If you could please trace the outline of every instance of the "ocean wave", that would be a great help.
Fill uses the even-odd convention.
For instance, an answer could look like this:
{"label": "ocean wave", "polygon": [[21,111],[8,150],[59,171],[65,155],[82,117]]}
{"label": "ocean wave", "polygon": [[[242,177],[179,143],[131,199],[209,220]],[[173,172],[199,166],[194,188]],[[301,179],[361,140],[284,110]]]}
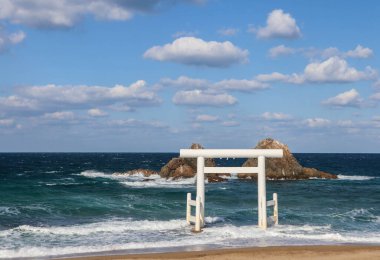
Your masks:
{"label": "ocean wave", "polygon": [[[122,233],[130,231],[140,231],[147,230],[151,231],[168,230],[172,230],[184,228],[186,226],[186,222],[182,220],[154,221],[146,220],[137,221],[131,220],[114,220],[110,221],[100,222],[87,224],[68,226],[60,226],[42,227],[26,225],[22,225],[7,231],[7,233],[12,232],[39,234],[64,235],[68,236],[75,235],[83,235],[81,236],[90,235],[96,233]],[[6,231],[0,231],[0,233]]]}
{"label": "ocean wave", "polygon": [[[56,256],[66,254],[93,253],[102,251],[142,249],[167,248],[190,246],[210,245],[230,247],[255,246],[326,244],[353,243],[373,243],[380,244],[380,234],[373,232],[344,233],[334,230],[330,225],[322,226],[305,225],[301,226],[287,225],[279,225],[263,230],[254,225],[236,226],[230,224],[212,225],[224,219],[219,217],[205,217],[207,226],[202,233],[196,234],[190,232],[191,226],[187,226],[185,219],[175,219],[166,221],[142,220],[134,220],[128,219],[107,221],[103,222],[62,227],[36,227],[24,225],[10,230],[6,230],[8,236],[19,237],[23,235],[36,240],[43,237],[47,241],[44,247],[33,244],[26,244],[17,249],[8,249],[14,247],[4,245],[0,251],[0,258],[13,258],[29,256],[29,257]],[[54,245],[49,245],[49,241],[54,241]],[[56,247],[58,240],[61,246]]]}
{"label": "ocean wave", "polygon": [[344,180],[359,181],[375,179],[377,177],[371,176],[367,176],[351,175],[343,175],[339,174],[338,176],[338,180]]}
{"label": "ocean wave", "polygon": [[367,209],[362,208],[358,209],[354,209],[343,213],[331,215],[334,217],[346,219],[349,219],[357,221],[372,222],[378,223],[380,217],[375,215],[371,212],[374,209]]}
{"label": "ocean wave", "polygon": [[105,178],[114,180],[119,182],[124,185],[129,187],[142,188],[182,188],[194,184],[196,177],[183,179],[175,179],[177,180],[163,178],[157,174],[153,174],[147,177],[142,174],[134,174],[134,175],[115,173],[111,174],[107,174],[103,172],[95,171],[82,171],[79,175],[90,178]]}
{"label": "ocean wave", "polygon": [[10,207],[0,206],[0,216],[2,215],[6,215],[10,216],[12,215],[16,215],[20,214],[20,211],[15,207]]}

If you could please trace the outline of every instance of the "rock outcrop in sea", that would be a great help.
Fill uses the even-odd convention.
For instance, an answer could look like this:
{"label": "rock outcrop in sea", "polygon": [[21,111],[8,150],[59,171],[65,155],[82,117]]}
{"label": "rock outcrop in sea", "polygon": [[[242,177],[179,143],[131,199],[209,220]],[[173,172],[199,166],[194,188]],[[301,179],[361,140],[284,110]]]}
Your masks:
{"label": "rock outcrop in sea", "polygon": [[[179,178],[191,178],[195,176],[197,169],[197,158],[172,158],[167,164],[162,167],[159,173],[160,176],[166,178],[178,179]],[[210,182],[217,182],[226,180],[216,175],[210,174],[209,173],[208,178]],[[205,161],[205,167],[215,167],[216,165],[214,159],[207,158]],[[204,149],[202,145],[198,144],[192,144],[190,149]]]}
{"label": "rock outcrop in sea", "polygon": [[[269,138],[262,140],[256,145],[255,149],[283,149],[283,158],[266,158],[266,177],[270,180],[293,180],[317,178],[332,179],[336,179],[338,176],[311,168],[307,168],[300,165],[289,149],[287,145],[283,144],[276,140]],[[196,175],[197,167],[197,158],[180,158],[176,157],[171,159],[168,163],[163,166],[159,172],[146,169],[138,169],[130,171],[124,174],[130,175],[141,174],[145,177],[148,177],[152,175],[159,175],[160,177],[174,180],[182,178],[191,178]],[[220,182],[228,180],[224,177],[232,176],[229,174],[208,174],[207,178],[209,182]],[[257,167],[257,158],[250,158],[241,166],[246,167]],[[257,179],[257,174],[252,175],[244,174],[239,174],[238,179]],[[216,166],[215,160],[209,158],[205,160],[205,166],[210,167]],[[190,149],[204,149],[202,145],[198,144],[192,144]]]}
{"label": "rock outcrop in sea", "polygon": [[[297,160],[293,155],[287,145],[280,142],[271,138],[266,139],[262,140],[256,145],[255,149],[283,149],[283,158],[265,158],[266,174],[267,179],[280,180],[278,179],[294,180],[305,179],[318,178],[331,179],[335,179],[338,177],[336,175],[320,171],[314,168],[309,168],[301,166]],[[257,167],[257,158],[250,158],[241,166],[246,167]],[[238,177],[241,178],[250,178],[257,179],[257,175],[253,175],[239,174]]]}

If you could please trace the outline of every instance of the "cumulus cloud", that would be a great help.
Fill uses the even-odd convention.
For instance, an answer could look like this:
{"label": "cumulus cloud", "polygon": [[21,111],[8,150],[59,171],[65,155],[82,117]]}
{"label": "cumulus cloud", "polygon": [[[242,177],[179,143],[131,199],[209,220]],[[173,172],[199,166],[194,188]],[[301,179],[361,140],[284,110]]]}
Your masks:
{"label": "cumulus cloud", "polygon": [[223,36],[232,36],[236,35],[239,31],[239,29],[235,28],[223,28],[218,30],[218,34],[222,35]]}
{"label": "cumulus cloud", "polygon": [[[36,28],[65,28],[72,27],[86,16],[91,15],[97,19],[108,20],[115,20],[124,21],[132,18],[135,13],[148,13],[156,10],[160,10],[182,1],[176,0],[166,1],[162,0],[144,1],[131,1],[109,0],[57,0],[41,1],[19,0],[15,1],[9,0],[0,0],[0,19],[7,20],[15,24],[22,24]],[[198,3],[202,1],[198,0],[188,0],[183,2],[189,2]]]}
{"label": "cumulus cloud", "polygon": [[311,82],[315,82],[319,83],[324,82],[328,83],[353,82],[361,80],[368,80],[374,77],[375,71],[369,67],[367,67],[366,71],[359,71],[353,67],[349,67],[347,61],[338,57],[332,57],[322,62],[317,62],[311,63],[307,65],[304,71],[304,76],[307,81]]}
{"label": "cumulus cloud", "polygon": [[341,93],[322,102],[323,104],[338,107],[350,107],[348,106],[355,107],[359,107],[362,103],[363,101],[359,94],[355,89],[351,89],[351,90]]}
{"label": "cumulus cloud", "polygon": [[198,115],[195,120],[195,121],[200,122],[214,122],[219,120],[220,119],[216,116],[205,114],[201,114],[203,115]]}
{"label": "cumulus cloud", "polygon": [[87,111],[88,115],[92,116],[93,117],[103,117],[107,115],[107,113],[97,108],[94,108],[90,109]]}
{"label": "cumulus cloud", "polygon": [[300,54],[308,58],[313,59],[318,58],[327,59],[335,56],[342,58],[359,58],[363,59],[373,56],[373,50],[367,47],[364,47],[358,44],[354,49],[346,51],[342,51],[335,47],[330,47],[323,49],[318,49],[313,47],[305,48],[291,48],[284,45],[279,45],[269,49],[268,53],[270,57],[275,58],[279,56],[282,56],[294,54]]}
{"label": "cumulus cloud", "polygon": [[[155,92],[147,86],[145,81],[140,80],[134,83],[129,86],[117,85],[113,87],[95,86],[80,85],[76,86],[69,85],[61,86],[52,84],[40,86],[29,86],[18,88],[15,94],[7,97],[0,97],[0,109],[3,113],[20,114],[52,112],[59,110],[74,109],[92,109],[96,106],[105,107],[116,110],[116,109],[129,108],[126,110],[131,110],[136,107],[158,105],[161,101]],[[97,112],[92,111],[93,114]]]}
{"label": "cumulus cloud", "polygon": [[360,71],[355,68],[349,66],[346,60],[336,56],[335,56],[320,62],[313,62],[307,65],[304,70],[303,74],[294,73],[290,75],[283,74],[276,72],[269,74],[261,74],[256,77],[257,80],[262,81],[280,81],[288,83],[298,84],[307,83],[347,83],[354,82],[362,80],[372,80],[377,76],[377,72],[370,67],[366,67],[366,70]]}
{"label": "cumulus cloud", "polygon": [[227,106],[236,104],[237,102],[236,98],[228,94],[224,93],[211,93],[201,90],[192,90],[188,91],[178,91],[174,96],[172,100],[174,104],[179,105],[184,105],[213,106]]}
{"label": "cumulus cloud", "polygon": [[166,78],[161,79],[159,84],[162,86],[170,86],[187,89],[201,89],[210,87],[211,83],[207,80],[203,79],[192,78],[185,76],[181,76],[176,79]]}
{"label": "cumulus cloud", "polygon": [[12,96],[4,97],[0,97],[0,107],[2,112],[9,111],[17,111],[34,110],[38,109],[39,106],[37,101],[13,95]]}
{"label": "cumulus cloud", "polygon": [[118,101],[128,102],[134,104],[148,103],[150,104],[158,102],[158,98],[154,92],[148,89],[145,81],[140,80],[128,86],[116,85],[114,87],[92,86],[81,85],[77,86],[61,86],[52,84],[41,86],[37,86],[25,87],[18,90],[18,94],[24,97],[36,100],[58,104],[84,104],[89,105],[97,103],[111,103]]}
{"label": "cumulus cloud", "polygon": [[345,53],[345,56],[355,58],[367,58],[372,56],[373,54],[373,50],[369,48],[364,47],[360,45],[359,45],[353,50],[351,50]]}
{"label": "cumulus cloud", "polygon": [[228,67],[234,64],[247,62],[249,53],[248,50],[243,50],[237,47],[228,41],[222,42],[211,41],[207,42],[199,38],[191,37],[181,37],[168,44],[161,46],[154,46],[146,51],[143,56],[146,58],[161,61],[169,61],[189,65],[215,67]]}
{"label": "cumulus cloud", "polygon": [[253,79],[228,79],[215,82],[211,82],[207,80],[203,79],[191,78],[185,76],[181,76],[176,79],[172,79],[168,78],[161,79],[159,85],[162,86],[172,86],[185,89],[208,89],[218,91],[233,91],[250,92],[264,89],[269,88],[269,84]]}
{"label": "cumulus cloud", "polygon": [[145,121],[132,118],[128,118],[130,119],[120,119],[110,120],[108,123],[108,125],[113,127],[128,128],[146,128],[144,127],[153,128],[168,128],[168,126],[162,122],[158,121]]}
{"label": "cumulus cloud", "polygon": [[271,12],[268,16],[267,21],[265,27],[261,27],[256,30],[256,34],[258,38],[281,38],[292,39],[301,37],[301,32],[299,28],[296,23],[296,21],[289,13],[285,13],[282,9],[276,9]]}
{"label": "cumulus cloud", "polygon": [[264,112],[261,116],[262,118],[266,120],[281,121],[288,120],[292,118],[290,115],[284,113],[268,112]]}
{"label": "cumulus cloud", "polygon": [[2,52],[6,51],[12,46],[20,43],[25,39],[26,35],[23,31],[20,31],[9,34],[0,29],[0,52]]}
{"label": "cumulus cloud", "polygon": [[295,49],[288,47],[287,47],[284,45],[279,45],[274,47],[269,50],[269,56],[273,58],[275,58],[282,55],[287,55],[295,53],[296,51]]}
{"label": "cumulus cloud", "polygon": [[228,80],[224,80],[214,83],[212,87],[216,89],[222,90],[241,91],[247,92],[252,91],[264,89],[268,88],[269,86],[268,84],[252,79],[253,80],[241,79],[226,79]]}
{"label": "cumulus cloud", "polygon": [[45,113],[43,116],[43,118],[47,119],[56,120],[70,120],[74,119],[74,113],[70,111],[59,111],[57,112],[49,113]]}
{"label": "cumulus cloud", "polygon": [[329,126],[331,123],[331,121],[327,119],[321,118],[308,118],[310,119],[306,119],[304,122],[308,127],[313,128],[319,128]]}

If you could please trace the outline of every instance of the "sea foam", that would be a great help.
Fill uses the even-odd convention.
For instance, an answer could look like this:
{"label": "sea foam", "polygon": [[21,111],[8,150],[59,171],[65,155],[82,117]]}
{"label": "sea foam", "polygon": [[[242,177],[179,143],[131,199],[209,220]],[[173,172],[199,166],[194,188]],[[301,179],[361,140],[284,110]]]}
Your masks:
{"label": "sea foam", "polygon": [[377,178],[372,176],[367,176],[351,175],[343,175],[339,174],[338,176],[338,180],[345,180],[358,181],[362,181],[369,180]]}
{"label": "sea foam", "polygon": [[[254,225],[237,226],[226,223],[212,224],[223,218],[215,217],[206,217],[207,228],[202,233],[194,234],[190,232],[190,228],[183,219],[175,219],[166,221],[150,220],[141,221],[128,219],[122,220],[113,220],[102,222],[62,227],[37,227],[24,225],[7,231],[7,236],[11,238],[22,235],[37,239],[43,237],[46,242],[44,247],[34,244],[28,244],[15,249],[11,249],[6,247],[0,248],[0,258],[14,258],[26,256],[35,257],[57,256],[67,254],[92,253],[117,250],[132,250],[143,249],[149,251],[159,248],[168,248],[198,246],[202,245],[230,247],[253,246],[286,245],[326,244],[353,243],[380,243],[380,233],[358,233],[352,232],[346,233],[334,231],[329,225],[321,226],[304,225],[300,226],[290,225],[280,225],[263,230]],[[137,231],[145,236],[137,240],[132,236]],[[60,247],[49,245],[49,241],[60,241]]]}
{"label": "sea foam", "polygon": [[111,174],[107,174],[103,172],[88,170],[80,173],[79,175],[89,178],[105,178],[114,180],[119,182],[124,185],[129,187],[142,188],[182,188],[194,184],[196,178],[176,179],[175,180],[168,178],[170,179],[163,178],[156,174],[153,174],[147,177],[142,174],[134,174],[134,175],[115,173]]}

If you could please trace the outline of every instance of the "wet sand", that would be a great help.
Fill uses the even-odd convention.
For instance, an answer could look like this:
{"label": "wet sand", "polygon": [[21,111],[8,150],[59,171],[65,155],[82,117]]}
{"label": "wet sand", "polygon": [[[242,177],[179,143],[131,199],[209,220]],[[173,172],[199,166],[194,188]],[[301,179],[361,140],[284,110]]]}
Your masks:
{"label": "wet sand", "polygon": [[185,252],[158,253],[140,254],[112,255],[78,257],[76,258],[67,258],[73,260],[105,260],[126,259],[151,260],[155,259],[159,260],[168,259],[179,259],[194,260],[198,259],[207,260],[250,260],[254,259],[277,260],[286,260],[290,259],[294,260],[303,259],[312,260],[316,259],[347,260],[359,259],[362,260],[380,260],[380,246],[336,245],[338,246],[291,246],[269,247],[256,247],[236,249],[227,249]]}

